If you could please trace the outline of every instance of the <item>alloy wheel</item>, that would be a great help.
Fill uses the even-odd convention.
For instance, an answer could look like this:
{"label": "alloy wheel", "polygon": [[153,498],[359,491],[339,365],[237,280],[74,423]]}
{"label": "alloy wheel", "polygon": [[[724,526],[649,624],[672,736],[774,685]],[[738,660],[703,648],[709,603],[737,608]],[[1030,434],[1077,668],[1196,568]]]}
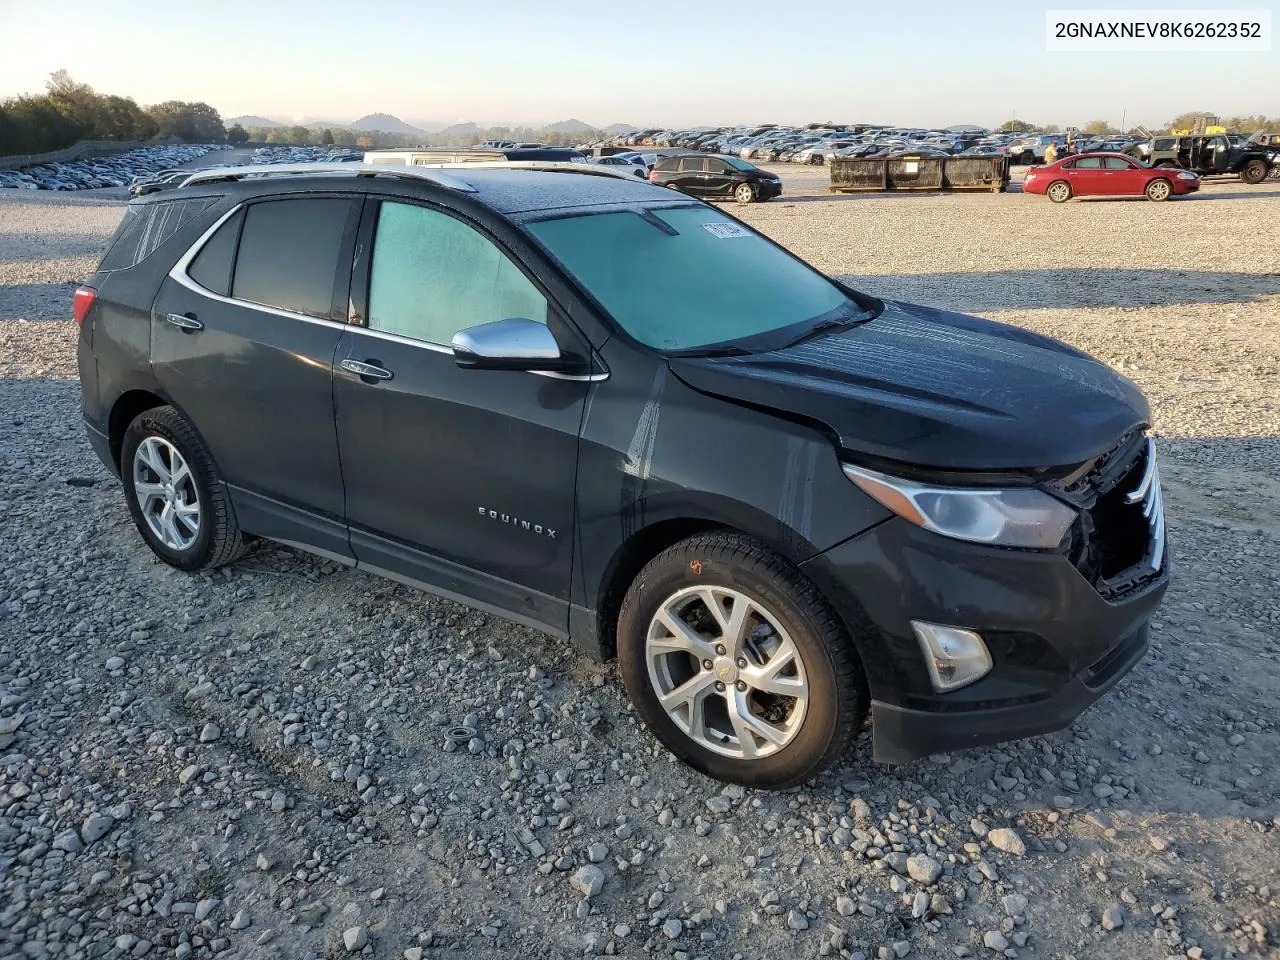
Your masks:
{"label": "alloy wheel", "polygon": [[175,446],[163,437],[153,435],[145,438],[134,453],[132,468],[135,495],[148,528],[164,546],[176,551],[187,550],[200,533],[201,509],[199,495],[188,463]]}
{"label": "alloy wheel", "polygon": [[1163,180],[1155,180],[1147,187],[1147,194],[1150,199],[1154,201],[1158,201],[1167,199],[1171,192],[1171,188],[1168,182]]}
{"label": "alloy wheel", "polygon": [[649,678],[659,704],[677,728],[700,746],[726,757],[751,760],[767,757],[786,747],[798,735],[809,705],[809,687],[804,663],[798,648],[776,616],[756,600],[739,591],[725,587],[700,585],[679,590],[662,603],[646,633],[645,654]]}
{"label": "alloy wheel", "polygon": [[1068,185],[1064,183],[1059,182],[1053,184],[1049,187],[1048,192],[1050,199],[1056,202],[1063,202],[1069,199],[1071,191]]}
{"label": "alloy wheel", "polygon": [[743,183],[736,187],[735,196],[739,203],[750,203],[754,198],[754,192],[749,184]]}

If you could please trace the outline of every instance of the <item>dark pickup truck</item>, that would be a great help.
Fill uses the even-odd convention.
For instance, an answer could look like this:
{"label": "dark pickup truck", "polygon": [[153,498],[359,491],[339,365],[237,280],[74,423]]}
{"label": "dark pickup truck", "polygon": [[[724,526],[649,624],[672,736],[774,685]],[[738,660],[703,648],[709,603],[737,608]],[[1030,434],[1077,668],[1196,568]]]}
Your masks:
{"label": "dark pickup truck", "polygon": [[1215,175],[1237,175],[1244,183],[1257,184],[1265,180],[1272,163],[1272,150],[1249,142],[1235,146],[1226,135],[1207,136],[1159,136],[1133,145],[1125,150],[1127,154],[1151,166],[1176,167],[1192,171],[1202,176]]}

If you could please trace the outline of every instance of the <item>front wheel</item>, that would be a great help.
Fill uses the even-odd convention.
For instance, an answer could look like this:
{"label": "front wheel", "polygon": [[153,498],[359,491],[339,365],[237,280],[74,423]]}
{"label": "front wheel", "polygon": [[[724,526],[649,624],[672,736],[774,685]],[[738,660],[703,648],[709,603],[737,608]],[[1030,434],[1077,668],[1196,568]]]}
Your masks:
{"label": "front wheel", "polygon": [[1267,177],[1268,167],[1266,163],[1260,159],[1254,159],[1247,162],[1240,171],[1239,176],[1242,181],[1248,184],[1256,184],[1260,183]]}
{"label": "front wheel", "polygon": [[1051,201],[1058,203],[1063,203],[1071,198],[1072,194],[1070,185],[1064,181],[1056,181],[1049,186],[1046,192]]}
{"label": "front wheel", "polygon": [[1149,182],[1145,190],[1145,194],[1149,200],[1158,202],[1167,200],[1172,193],[1172,185],[1167,179],[1159,178]]}
{"label": "front wheel", "polygon": [[188,571],[214,568],[233,561],[243,554],[248,545],[238,526],[230,500],[213,458],[192,423],[170,405],[144,411],[129,424],[122,441],[120,471],[129,511],[141,535],[155,554],[169,565]]}
{"label": "front wheel", "polygon": [[849,636],[817,590],[793,565],[751,539],[737,534],[710,534],[690,538],[664,551],[640,572],[624,599],[618,621],[618,659],[624,684],[643,721],[666,747],[690,766],[717,779],[761,788],[782,789],[807,780],[843,754],[869,708],[866,684]]}
{"label": "front wheel", "polygon": [[734,192],[734,196],[737,202],[741,204],[747,204],[753,202],[756,198],[755,192],[752,186],[745,182],[738,185]]}

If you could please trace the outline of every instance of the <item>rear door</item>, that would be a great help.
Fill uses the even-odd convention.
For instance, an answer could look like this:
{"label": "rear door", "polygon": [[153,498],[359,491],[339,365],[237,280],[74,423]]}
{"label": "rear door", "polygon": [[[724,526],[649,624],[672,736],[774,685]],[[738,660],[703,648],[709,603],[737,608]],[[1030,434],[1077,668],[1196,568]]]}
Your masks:
{"label": "rear door", "polygon": [[707,158],[703,157],[679,157],[677,182],[680,189],[694,195],[702,195],[707,193]]}
{"label": "rear door", "polygon": [[564,351],[587,356],[589,347],[567,326],[540,287],[496,239],[454,212],[413,201],[371,201],[361,232],[361,254],[356,267],[356,303],[365,323],[351,328],[335,373],[335,408],[352,548],[361,566],[418,582],[445,594],[494,607],[523,620],[563,633],[567,630],[578,441],[589,378],[458,367],[449,345],[457,331],[486,322],[518,316],[548,324]]}
{"label": "rear door", "polygon": [[175,405],[194,422],[210,449],[229,486],[241,526],[248,531],[286,541],[304,542],[337,556],[350,557],[343,517],[343,490],[332,407],[332,366],[346,330],[345,318],[355,234],[361,202],[350,197],[309,195],[253,201],[229,212],[169,273],[152,307],[151,344],[154,375]]}
{"label": "rear door", "polygon": [[1069,162],[1065,165],[1074,196],[1091,196],[1106,194],[1102,169],[1102,158],[1096,157],[1083,157]]}

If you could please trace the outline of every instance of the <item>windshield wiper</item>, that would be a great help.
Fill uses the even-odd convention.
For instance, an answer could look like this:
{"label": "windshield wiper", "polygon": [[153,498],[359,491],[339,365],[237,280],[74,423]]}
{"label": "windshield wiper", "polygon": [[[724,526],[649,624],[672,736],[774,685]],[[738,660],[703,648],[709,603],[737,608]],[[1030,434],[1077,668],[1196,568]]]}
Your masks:
{"label": "windshield wiper", "polygon": [[827,334],[835,330],[845,328],[860,323],[866,322],[872,318],[869,314],[860,316],[824,319],[816,323],[797,337],[782,345],[779,349],[783,349]]}
{"label": "windshield wiper", "polygon": [[691,358],[701,358],[750,355],[753,351],[738,345],[723,345],[672,352],[667,355],[674,357]]}

